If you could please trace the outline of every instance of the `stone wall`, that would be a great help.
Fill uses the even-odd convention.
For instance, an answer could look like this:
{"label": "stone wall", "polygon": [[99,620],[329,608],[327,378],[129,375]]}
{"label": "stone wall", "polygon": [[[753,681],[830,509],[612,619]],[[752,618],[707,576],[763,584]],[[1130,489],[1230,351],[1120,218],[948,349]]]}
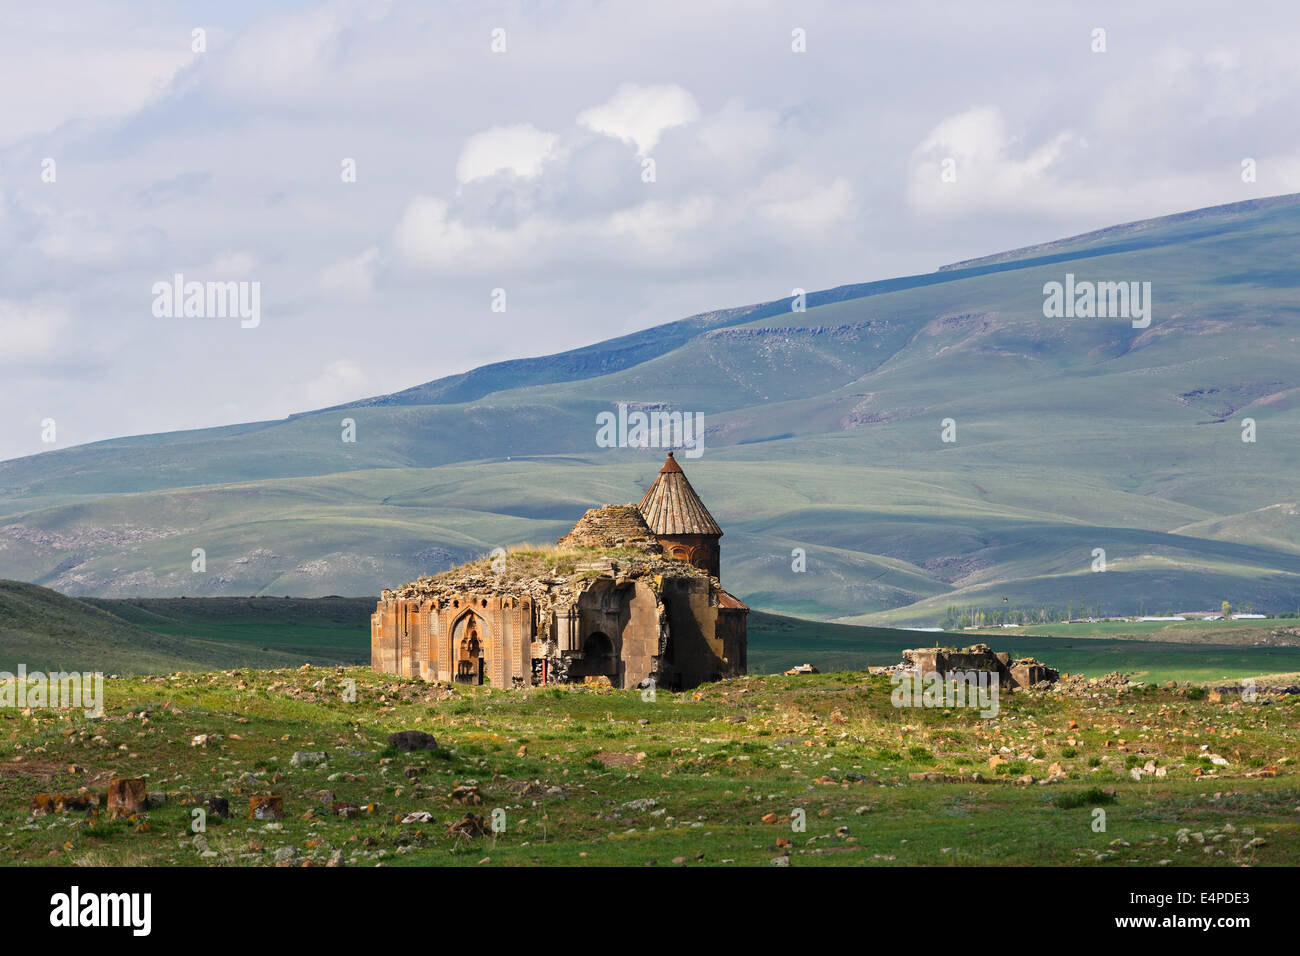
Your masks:
{"label": "stone wall", "polygon": [[716,578],[720,578],[720,550],[718,537],[709,535],[693,534],[689,535],[661,535],[657,539],[665,554],[684,561]]}
{"label": "stone wall", "polygon": [[527,597],[464,595],[445,600],[424,601],[389,597],[380,601],[372,620],[372,668],[379,671],[432,680],[454,681],[456,665],[464,645],[473,633],[479,644],[484,683],[496,687],[509,687],[530,681],[532,666],[530,648],[535,632],[534,603]]}
{"label": "stone wall", "polygon": [[998,673],[1000,686],[1009,690],[1030,688],[1043,681],[1054,682],[1059,678],[1059,672],[1032,658],[1014,659],[1007,652],[994,652],[986,644],[976,644],[966,648],[919,648],[902,651],[903,668],[918,674],[932,673],[947,674],[963,671],[984,671]]}
{"label": "stone wall", "polygon": [[683,578],[663,581],[663,598],[667,612],[669,631],[665,659],[661,661],[661,683],[670,688],[685,688],[724,677],[727,669],[724,659],[723,636],[719,634],[718,621],[719,611],[711,582],[704,578]]}

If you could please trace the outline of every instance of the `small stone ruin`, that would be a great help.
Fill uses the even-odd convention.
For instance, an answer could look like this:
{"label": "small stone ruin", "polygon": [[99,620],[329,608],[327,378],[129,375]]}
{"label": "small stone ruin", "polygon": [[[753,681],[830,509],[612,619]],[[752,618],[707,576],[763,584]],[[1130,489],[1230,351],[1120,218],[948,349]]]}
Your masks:
{"label": "small stone ruin", "polygon": [[1055,684],[1060,677],[1058,670],[1050,667],[1031,657],[1014,659],[1007,652],[994,652],[987,644],[979,643],[968,647],[959,649],[946,647],[907,649],[902,652],[902,663],[888,670],[900,673],[913,673],[919,675],[930,673],[945,675],[961,672],[984,672],[997,673],[999,686],[1007,690],[1045,689]]}

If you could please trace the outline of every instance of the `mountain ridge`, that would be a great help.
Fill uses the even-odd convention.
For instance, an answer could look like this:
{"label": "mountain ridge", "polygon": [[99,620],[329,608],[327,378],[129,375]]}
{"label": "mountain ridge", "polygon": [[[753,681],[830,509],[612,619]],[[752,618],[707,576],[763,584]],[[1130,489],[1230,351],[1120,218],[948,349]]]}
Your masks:
{"label": "mountain ridge", "polygon": [[[589,506],[637,499],[662,461],[661,449],[597,448],[595,416],[622,403],[705,415],[705,455],[682,465],[724,529],[723,576],[752,607],[819,618],[933,624],[947,601],[1031,605],[1108,602],[1117,613],[1222,591],[1222,599],[1286,604],[1295,592],[1300,537],[1293,472],[1300,463],[1300,196],[1289,194],[1127,224],[977,260],[982,265],[810,292],[806,312],[792,314],[790,298],[706,313],[567,352],[554,369],[544,357],[490,365],[393,393],[267,422],[112,440],[0,463],[0,574],[85,594],[366,594],[508,544],[555,539]],[[1055,321],[1043,317],[1043,284],[1086,269],[1091,277],[1152,281],[1156,306],[1151,328],[1134,329],[1126,319]],[[1110,546],[1110,573],[1088,574],[1092,548]],[[357,443],[340,442],[340,412],[357,423]],[[788,571],[795,547],[809,556],[807,577]],[[1240,417],[1258,421],[1259,441],[1242,443]],[[191,551],[205,548],[209,572],[191,573]],[[942,440],[941,423],[952,419],[955,441]]]}

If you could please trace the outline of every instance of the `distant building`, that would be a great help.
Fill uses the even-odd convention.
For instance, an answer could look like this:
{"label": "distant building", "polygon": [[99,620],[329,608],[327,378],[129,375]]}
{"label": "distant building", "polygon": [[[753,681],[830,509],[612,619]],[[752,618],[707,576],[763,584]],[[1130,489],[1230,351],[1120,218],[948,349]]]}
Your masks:
{"label": "distant building", "polygon": [[723,533],[670,453],[639,504],[589,509],[554,549],[508,554],[464,565],[382,594],[372,621],[372,666],[374,670],[427,679],[508,688],[595,680],[621,688],[652,682],[667,689],[683,688],[747,672],[747,606],[720,587],[720,538]]}

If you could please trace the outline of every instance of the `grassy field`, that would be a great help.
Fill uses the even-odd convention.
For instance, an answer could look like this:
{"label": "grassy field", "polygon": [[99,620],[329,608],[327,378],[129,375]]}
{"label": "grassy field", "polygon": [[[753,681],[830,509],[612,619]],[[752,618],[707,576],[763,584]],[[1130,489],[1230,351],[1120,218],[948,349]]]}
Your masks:
{"label": "grassy field", "polygon": [[[1005,633],[1041,636],[1130,639],[1194,644],[1199,643],[1254,645],[1300,644],[1300,620],[1288,618],[1210,621],[1192,620],[1177,622],[1106,621],[1044,624],[1018,628],[997,629]],[[991,628],[987,633],[998,633]]]}
{"label": "grassy field", "polygon": [[[1063,672],[1096,675],[1119,671],[1152,683],[1169,680],[1205,682],[1300,670],[1300,646],[1278,647],[1236,643],[1175,644],[1167,640],[1145,639],[1120,630],[1108,636],[1092,625],[1051,626],[1048,634],[1017,633],[1017,629],[990,629],[939,633],[830,624],[751,612],[750,622],[749,671],[764,673],[781,672],[796,663],[812,663],[821,670],[854,669],[898,663],[901,649],[932,646],[968,646],[978,641],[1018,656],[1034,656]],[[1075,626],[1092,632],[1075,636]]]}
{"label": "grassy field", "polygon": [[302,663],[369,663],[370,617],[375,608],[376,599],[331,597],[314,599],[266,598],[150,599],[122,600],[85,599],[86,603],[103,609],[153,633],[215,642],[266,653],[273,652],[293,657]]}
{"label": "grassy field", "polygon": [[0,669],[13,673],[21,662],[30,670],[98,671],[109,674],[137,674],[230,667],[285,667],[305,663],[357,663],[369,660],[369,616],[375,601],[368,599],[331,599],[305,600],[224,598],[200,600],[99,601],[73,599],[52,590],[20,582],[0,581]]}
{"label": "grassy field", "polygon": [[[306,864],[527,866],[532,865],[835,865],[1294,866],[1300,863],[1300,792],[1294,777],[1300,697],[1227,705],[1164,688],[1081,697],[1004,695],[998,715],[983,720],[971,709],[893,708],[888,678],[849,672],[793,678],[752,676],[646,700],[640,692],[585,688],[496,691],[390,679],[362,669],[314,668],[179,675],[110,681],[103,719],[52,710],[0,708],[0,858],[10,865],[56,864],[169,866]],[[96,811],[31,815],[27,805],[38,793],[103,792],[113,776],[143,776],[164,802],[133,819],[113,820]],[[405,754],[386,746],[389,732],[415,728],[437,735],[439,749]],[[212,794],[230,799],[232,819],[209,818],[200,839],[191,831],[192,811]],[[285,818],[273,823],[245,819],[249,796],[282,796]],[[448,830],[467,813],[480,814],[499,831],[468,837]],[[332,814],[330,800],[356,804],[360,815],[348,818]],[[324,763],[292,761],[296,751],[320,753]],[[1093,828],[1097,809],[1104,811],[1104,833]]]}
{"label": "grassy field", "polygon": [[[217,668],[369,663],[369,618],[375,603],[373,598],[234,598],[72,599],[43,588],[15,582],[0,582],[0,670],[16,671],[19,662],[31,669],[97,670],[125,675]],[[811,663],[823,672],[897,663],[902,649],[936,644],[963,646],[982,641],[1019,655],[1036,656],[1063,671],[1096,674],[1120,671],[1148,680],[1210,681],[1300,670],[1300,648],[1237,643],[1177,643],[1126,632],[1108,633],[1103,625],[1069,625],[1067,637],[1006,629],[937,633],[827,623],[751,611],[748,658],[750,673],[779,673],[796,664]],[[1263,629],[1238,627],[1210,631],[1210,636]],[[1229,622],[1242,625],[1280,622]]]}

